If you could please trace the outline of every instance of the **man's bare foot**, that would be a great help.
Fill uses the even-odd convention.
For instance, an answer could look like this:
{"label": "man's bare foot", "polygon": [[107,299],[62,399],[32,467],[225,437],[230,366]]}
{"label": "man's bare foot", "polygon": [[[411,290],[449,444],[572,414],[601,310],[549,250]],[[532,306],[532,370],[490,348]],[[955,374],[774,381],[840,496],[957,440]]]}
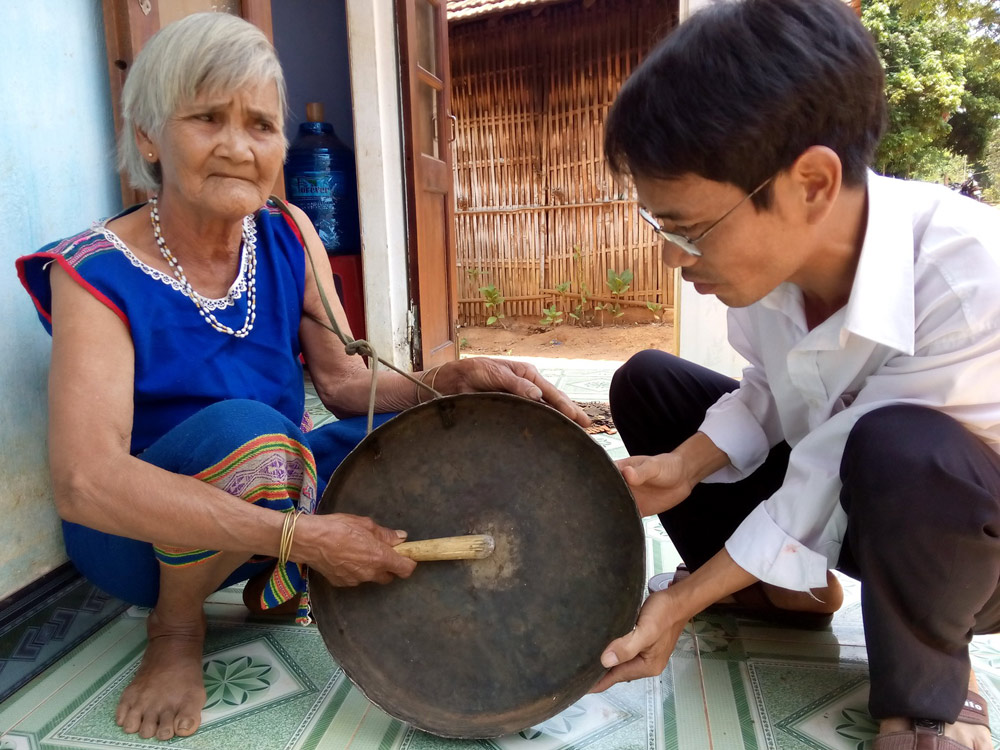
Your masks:
{"label": "man's bare foot", "polygon": [[[944,735],[970,750],[992,750],[993,747],[989,728],[985,726],[958,722],[944,725]],[[881,735],[893,732],[909,731],[912,727],[912,719],[908,718],[894,717],[880,721],[879,734]],[[978,684],[974,673],[970,672],[969,689],[973,691],[978,691]]]}
{"label": "man's bare foot", "polygon": [[839,610],[843,602],[843,588],[833,571],[827,571],[827,587],[820,589],[814,589],[810,592],[793,591],[768,584],[763,584],[765,595],[778,608],[801,612],[833,613]]}
{"label": "man's bare foot", "polygon": [[116,722],[127,734],[138,733],[140,737],[168,740],[175,736],[190,736],[198,729],[201,719],[201,711],[206,699],[202,673],[202,657],[206,627],[203,615],[198,621],[187,623],[164,623],[154,609],[147,621],[148,644],[140,666],[130,685],[123,692],[116,711]]}
{"label": "man's bare foot", "polygon": [[[824,614],[832,614],[839,610],[843,602],[843,588],[833,571],[827,571],[827,586],[821,589],[812,589],[811,593],[791,590],[764,583],[761,584],[765,597],[777,608],[797,612],[812,612]],[[718,604],[733,604],[737,602],[736,596],[729,596],[719,600]]]}

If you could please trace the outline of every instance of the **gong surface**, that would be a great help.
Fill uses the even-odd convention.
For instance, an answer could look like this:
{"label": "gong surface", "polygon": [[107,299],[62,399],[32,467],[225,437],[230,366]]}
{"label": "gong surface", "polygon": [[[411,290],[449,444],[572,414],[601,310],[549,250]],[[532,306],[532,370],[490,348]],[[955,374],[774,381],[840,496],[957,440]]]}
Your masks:
{"label": "gong surface", "polygon": [[408,580],[335,588],[317,574],[310,579],[311,602],[318,627],[331,654],[360,690],[388,713],[423,730],[446,737],[481,738],[498,736],[542,722],[577,701],[604,673],[599,656],[610,641],[633,629],[643,594],[645,544],[642,524],[629,490],[613,462],[586,432],[552,408],[510,395],[488,393],[443,397],[406,411],[368,435],[335,471],[316,512],[366,515],[388,528],[407,530],[410,540],[469,534],[491,533],[496,543],[494,554],[483,560],[422,562]]}

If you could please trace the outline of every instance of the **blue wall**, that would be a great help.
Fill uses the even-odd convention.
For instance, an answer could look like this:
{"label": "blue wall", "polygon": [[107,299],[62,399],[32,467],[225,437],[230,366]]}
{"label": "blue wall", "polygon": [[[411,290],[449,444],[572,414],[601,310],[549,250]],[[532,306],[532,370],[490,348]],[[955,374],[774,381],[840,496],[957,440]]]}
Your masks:
{"label": "blue wall", "polygon": [[14,271],[14,259],[46,243],[86,228],[91,222],[117,211],[121,196],[113,163],[113,127],[100,0],[5,0],[0,3],[0,267],[0,484],[0,598],[65,560],[56,514],[52,505],[45,440],[47,416],[46,395],[50,340],[39,324],[31,302],[21,288]]}

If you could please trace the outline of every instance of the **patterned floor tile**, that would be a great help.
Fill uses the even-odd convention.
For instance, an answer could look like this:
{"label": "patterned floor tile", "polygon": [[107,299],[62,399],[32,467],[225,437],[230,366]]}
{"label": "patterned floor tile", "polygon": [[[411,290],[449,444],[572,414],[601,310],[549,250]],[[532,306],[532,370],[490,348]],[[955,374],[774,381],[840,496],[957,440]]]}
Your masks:
{"label": "patterned floor tile", "polygon": [[567,374],[563,377],[560,387],[571,398],[578,401],[592,401],[605,402],[609,401],[610,373],[597,372],[592,374],[571,375]]}
{"label": "patterned floor tile", "polygon": [[673,573],[682,561],[674,546],[665,532],[658,518],[654,517],[648,517],[643,519],[646,534],[647,546],[647,575],[650,579],[654,575],[665,573]]}
{"label": "patterned floor tile", "polygon": [[313,421],[313,427],[316,428],[337,420],[336,416],[326,409],[320,398],[310,377],[307,373],[305,376],[305,409]]}
{"label": "patterned floor tile", "polygon": [[[734,638],[717,620],[699,616],[688,628],[693,637],[685,646],[699,649],[714,747],[762,750],[869,750],[878,728],[867,709],[869,682],[865,646],[838,644],[832,631],[773,637],[766,626],[742,627],[739,637]],[[979,678],[980,692],[990,706],[991,716],[997,716],[1000,703],[1000,672],[997,668],[1000,642],[992,643],[994,637],[976,637],[972,647],[973,664]],[[1000,747],[994,726],[994,747]]]}
{"label": "patterned floor tile", "polygon": [[492,750],[565,750],[588,747],[597,750],[655,747],[654,716],[659,710],[659,682],[652,680],[642,680],[629,684],[618,685],[603,694],[586,696],[563,712],[541,724],[504,737],[475,741],[447,740],[409,728],[405,732],[399,750],[459,750],[463,748],[488,748]]}
{"label": "patterned floor tile", "polygon": [[746,688],[753,698],[750,704],[755,716],[758,747],[765,748],[828,750],[855,748],[874,737],[876,726],[867,711],[868,681],[866,664],[821,663],[790,660],[751,659],[745,662],[741,671]]}
{"label": "patterned floor tile", "polygon": [[209,596],[206,600],[207,603],[222,604],[244,607],[243,602],[242,593],[245,583],[240,583],[233,586],[220,590]]}
{"label": "patterned floor tile", "polygon": [[[538,726],[491,741],[447,741],[404,726],[368,702],[343,675],[328,654],[315,627],[305,628],[289,624],[219,621],[217,615],[225,603],[208,608],[210,626],[204,662],[208,698],[201,727],[194,737],[171,740],[171,747],[203,750],[228,747],[304,749],[381,748],[385,750],[467,748],[562,750],[587,747],[597,750],[616,750],[620,748],[695,747],[677,737],[705,735],[703,711],[686,698],[696,690],[690,658],[680,660],[660,678],[619,685],[603,694],[586,696],[564,712]],[[0,726],[4,750],[83,748],[94,750],[155,747],[163,744],[123,733],[113,722],[114,709],[121,692],[135,673],[145,644],[143,609],[132,609],[90,641],[74,657],[58,665],[0,710]],[[663,716],[679,718],[665,723]]]}
{"label": "patterned floor tile", "polygon": [[101,689],[108,678],[107,672],[109,663],[119,660],[131,644],[144,642],[145,635],[145,619],[132,617],[124,613],[70,653],[0,706],[0,742],[12,743],[18,747],[41,747],[36,729],[50,722],[53,717],[66,716],[68,706],[77,706],[87,698],[86,690],[95,685]]}
{"label": "patterned floor tile", "polygon": [[68,564],[45,576],[31,588],[17,593],[0,605],[0,703],[119,614],[126,605],[101,591],[85,580]]}
{"label": "patterned floor tile", "polygon": [[597,433],[592,436],[597,443],[606,451],[611,459],[616,460],[627,457],[629,455],[618,433],[611,434],[603,433]]}
{"label": "patterned floor tile", "polygon": [[[668,665],[668,670],[660,678],[663,694],[664,728],[664,746],[671,749],[688,750],[710,747],[709,715],[707,708],[701,661],[689,638],[681,637]],[[677,744],[668,733],[672,724],[675,728]]]}

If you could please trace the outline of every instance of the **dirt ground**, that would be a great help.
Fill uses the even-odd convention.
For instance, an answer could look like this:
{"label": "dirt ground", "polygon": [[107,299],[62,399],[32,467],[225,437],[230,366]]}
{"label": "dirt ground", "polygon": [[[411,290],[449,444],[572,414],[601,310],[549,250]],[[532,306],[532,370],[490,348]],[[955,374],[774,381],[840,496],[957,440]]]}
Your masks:
{"label": "dirt ground", "polygon": [[496,325],[488,327],[461,327],[458,332],[462,354],[566,358],[570,359],[625,360],[638,351],[653,348],[673,352],[674,332],[672,323],[627,322],[583,327],[565,324],[547,330],[530,319],[525,321],[505,321],[507,328]]}

